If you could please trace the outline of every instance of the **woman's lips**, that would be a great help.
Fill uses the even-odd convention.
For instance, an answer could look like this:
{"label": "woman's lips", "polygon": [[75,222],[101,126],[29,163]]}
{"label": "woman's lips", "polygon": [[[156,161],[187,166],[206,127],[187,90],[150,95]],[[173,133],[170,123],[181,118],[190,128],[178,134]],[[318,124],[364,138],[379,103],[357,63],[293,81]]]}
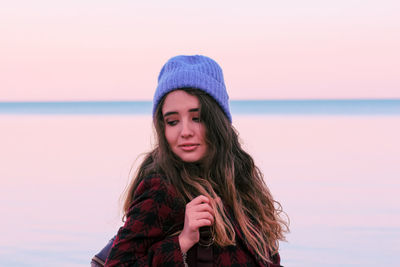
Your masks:
{"label": "woman's lips", "polygon": [[179,145],[180,149],[181,149],[186,152],[194,151],[199,145],[200,144],[181,144],[183,145]]}

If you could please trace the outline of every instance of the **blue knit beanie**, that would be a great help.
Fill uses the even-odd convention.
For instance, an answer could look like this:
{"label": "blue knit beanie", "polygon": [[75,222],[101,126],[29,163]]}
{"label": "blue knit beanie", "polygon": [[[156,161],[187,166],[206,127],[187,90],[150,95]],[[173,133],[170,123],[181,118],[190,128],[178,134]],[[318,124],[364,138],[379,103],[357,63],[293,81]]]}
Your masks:
{"label": "blue knit beanie", "polygon": [[208,57],[199,55],[189,56],[179,55],[168,60],[161,70],[158,79],[158,85],[153,100],[153,117],[157,107],[163,96],[172,91],[178,89],[188,87],[199,89],[205,92],[215,99],[222,109],[231,123],[232,119],[229,107],[229,97],[227,93],[221,67],[212,59]]}

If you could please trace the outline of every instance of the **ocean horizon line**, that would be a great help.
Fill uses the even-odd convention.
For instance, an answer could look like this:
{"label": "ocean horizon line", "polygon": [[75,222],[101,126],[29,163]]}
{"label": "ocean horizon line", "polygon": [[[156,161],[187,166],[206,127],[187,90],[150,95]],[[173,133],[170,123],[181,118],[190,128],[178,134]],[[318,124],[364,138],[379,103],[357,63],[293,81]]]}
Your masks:
{"label": "ocean horizon line", "polygon": [[[235,114],[286,115],[372,115],[400,115],[400,99],[389,99],[297,99],[243,100],[230,100],[230,104],[231,112]],[[105,115],[109,114],[132,115],[151,114],[152,110],[152,101],[148,100],[125,101],[109,100],[98,101],[88,100],[81,100],[77,101],[0,101],[0,114],[53,114],[57,115],[68,114],[73,114],[78,115],[82,114]]]}

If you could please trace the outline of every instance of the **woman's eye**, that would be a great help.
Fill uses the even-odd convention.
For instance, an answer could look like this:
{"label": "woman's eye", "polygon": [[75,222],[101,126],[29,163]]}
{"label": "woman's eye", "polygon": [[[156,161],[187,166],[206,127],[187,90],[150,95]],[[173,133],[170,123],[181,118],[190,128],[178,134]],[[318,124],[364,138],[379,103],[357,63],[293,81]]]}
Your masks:
{"label": "woman's eye", "polygon": [[178,121],[176,120],[170,120],[166,122],[168,125],[172,126],[176,125]]}
{"label": "woman's eye", "polygon": [[192,120],[196,122],[200,122],[200,118],[198,117],[193,117]]}

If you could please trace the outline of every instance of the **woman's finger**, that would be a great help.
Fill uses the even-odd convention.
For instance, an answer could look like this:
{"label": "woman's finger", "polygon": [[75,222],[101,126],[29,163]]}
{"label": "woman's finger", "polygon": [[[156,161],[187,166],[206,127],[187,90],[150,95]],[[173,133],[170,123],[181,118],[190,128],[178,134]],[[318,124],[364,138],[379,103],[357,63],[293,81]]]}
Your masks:
{"label": "woman's finger", "polygon": [[192,219],[192,220],[196,220],[207,219],[211,221],[212,222],[214,222],[214,217],[211,213],[207,212],[201,212],[193,214]]}
{"label": "woman's finger", "polygon": [[200,227],[208,226],[211,226],[212,225],[212,221],[208,219],[199,219],[201,220],[197,220],[193,225],[196,229],[197,227],[197,231]]}
{"label": "woman's finger", "polygon": [[214,211],[212,207],[210,207],[212,206],[206,203],[202,203],[204,204],[199,204],[195,206],[192,207],[192,210],[196,212],[208,211],[209,212],[212,214],[214,214]]}
{"label": "woman's finger", "polygon": [[200,204],[203,203],[210,203],[209,197],[208,199],[207,197],[203,195],[200,195],[198,196],[189,202],[189,204],[194,205]]}

